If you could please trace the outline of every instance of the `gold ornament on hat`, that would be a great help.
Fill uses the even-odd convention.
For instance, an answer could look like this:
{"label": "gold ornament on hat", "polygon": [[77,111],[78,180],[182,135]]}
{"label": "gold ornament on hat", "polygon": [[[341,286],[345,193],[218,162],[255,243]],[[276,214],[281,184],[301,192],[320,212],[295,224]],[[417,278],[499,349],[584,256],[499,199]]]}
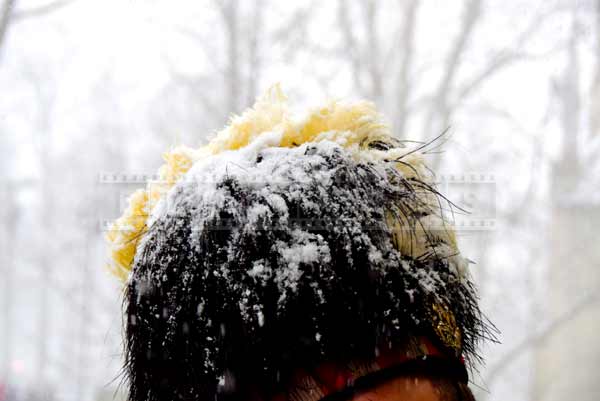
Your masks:
{"label": "gold ornament on hat", "polygon": [[443,343],[445,345],[455,351],[459,355],[461,354],[462,342],[462,334],[456,323],[455,317],[453,313],[445,304],[437,303],[432,303],[430,311],[431,324],[437,336]]}

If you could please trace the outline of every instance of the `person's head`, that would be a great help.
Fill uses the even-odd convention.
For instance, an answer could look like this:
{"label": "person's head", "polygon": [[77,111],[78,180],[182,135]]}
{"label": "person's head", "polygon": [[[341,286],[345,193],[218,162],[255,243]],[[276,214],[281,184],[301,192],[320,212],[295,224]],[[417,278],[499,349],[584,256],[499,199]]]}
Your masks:
{"label": "person's head", "polygon": [[162,185],[155,183],[132,198],[130,207],[108,235],[113,245],[114,269],[128,275],[125,298],[126,369],[131,401],[200,400],[265,400],[316,401],[322,398],[392,400],[392,392],[439,397],[406,399],[470,400],[464,359],[476,356],[475,345],[485,331],[473,288],[467,277],[466,262],[457,249],[454,233],[442,211],[449,205],[437,191],[421,156],[391,136],[370,104],[333,103],[296,122],[287,113],[277,91],[237,119],[202,150],[179,149],[167,155],[167,165],[161,169]]}

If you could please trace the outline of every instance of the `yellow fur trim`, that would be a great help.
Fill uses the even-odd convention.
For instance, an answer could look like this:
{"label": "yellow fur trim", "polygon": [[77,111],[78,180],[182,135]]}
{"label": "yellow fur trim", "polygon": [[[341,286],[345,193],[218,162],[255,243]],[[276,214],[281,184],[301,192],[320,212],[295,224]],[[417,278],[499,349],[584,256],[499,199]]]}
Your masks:
{"label": "yellow fur trim", "polygon": [[[126,280],[131,270],[138,241],[147,230],[146,221],[154,206],[166,193],[192,166],[198,159],[225,151],[243,148],[264,133],[275,131],[282,132],[279,147],[293,147],[304,143],[331,140],[346,148],[354,150],[357,157],[393,160],[403,155],[402,163],[395,163],[396,168],[406,177],[417,177],[421,179],[428,176],[422,157],[418,153],[407,154],[406,149],[398,148],[387,150],[368,149],[368,144],[376,140],[393,141],[391,133],[372,103],[363,101],[353,103],[334,101],[312,111],[302,120],[293,119],[287,108],[287,99],[276,84],[256,101],[255,105],[240,115],[232,118],[229,125],[221,131],[204,147],[197,149],[181,146],[163,154],[165,163],[159,170],[159,180],[148,184],[146,189],[137,190],[129,199],[129,204],[123,215],[112,224],[106,236],[111,248],[111,259],[108,269],[122,280]],[[407,223],[401,216],[387,216],[394,233],[394,239],[399,250],[408,255],[418,256],[427,250],[428,243],[424,239],[423,225],[410,235],[405,235],[411,231],[403,229]],[[437,232],[437,241],[456,249],[454,232],[444,230]],[[431,207],[436,210],[437,199],[431,199]]]}
{"label": "yellow fur trim", "polygon": [[111,254],[112,263],[108,265],[109,271],[122,281],[126,280],[131,269],[136,250],[137,242],[146,229],[146,222],[148,215],[147,207],[148,199],[148,192],[143,189],[139,189],[132,194],[128,200],[128,206],[123,215],[114,222],[107,233],[106,239],[112,245]]}

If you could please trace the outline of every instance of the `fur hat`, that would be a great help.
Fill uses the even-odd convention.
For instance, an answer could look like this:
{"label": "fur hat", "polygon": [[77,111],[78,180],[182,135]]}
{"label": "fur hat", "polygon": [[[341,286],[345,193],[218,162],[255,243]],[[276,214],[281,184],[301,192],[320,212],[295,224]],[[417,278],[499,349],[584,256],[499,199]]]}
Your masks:
{"label": "fur hat", "polygon": [[310,369],[325,361],[348,362],[373,359],[385,348],[415,344],[415,339],[424,338],[449,358],[477,358],[477,343],[489,330],[479,310],[475,291],[469,279],[466,260],[459,252],[452,226],[442,212],[453,205],[440,194],[418,148],[412,150],[393,137],[372,104],[333,102],[300,118],[288,112],[285,99],[277,85],[201,149],[178,148],[166,155],[159,179],[131,196],[129,208],[108,232],[112,258],[110,269],[125,281],[125,324],[126,368],[132,401],[208,400],[240,397],[251,388],[273,393],[287,384],[295,368]]}

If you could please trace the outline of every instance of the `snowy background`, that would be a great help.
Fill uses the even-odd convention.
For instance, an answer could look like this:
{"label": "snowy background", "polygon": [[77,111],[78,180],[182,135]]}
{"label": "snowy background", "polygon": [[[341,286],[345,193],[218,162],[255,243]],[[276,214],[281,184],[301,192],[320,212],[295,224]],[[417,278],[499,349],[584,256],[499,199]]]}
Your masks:
{"label": "snowy background", "polygon": [[[479,400],[600,400],[600,301],[598,296],[600,255],[596,232],[600,217],[600,0],[455,0],[359,0],[355,1],[193,0],[0,0],[0,400],[65,400],[82,401],[123,399],[119,390],[121,317],[119,284],[105,272],[106,250],[103,240],[104,223],[120,215],[125,197],[142,184],[131,177],[139,173],[154,173],[161,164],[160,154],[171,145],[199,146],[234,113],[251,105],[255,96],[278,81],[296,107],[318,105],[328,98],[372,99],[384,113],[398,138],[430,140],[450,126],[451,139],[428,161],[440,174],[440,184],[457,204],[471,210],[459,232],[464,254],[478,263],[471,268],[481,290],[483,309],[501,331],[501,344],[483,348],[487,362],[472,379]],[[105,179],[108,173],[125,174],[126,180]]]}

